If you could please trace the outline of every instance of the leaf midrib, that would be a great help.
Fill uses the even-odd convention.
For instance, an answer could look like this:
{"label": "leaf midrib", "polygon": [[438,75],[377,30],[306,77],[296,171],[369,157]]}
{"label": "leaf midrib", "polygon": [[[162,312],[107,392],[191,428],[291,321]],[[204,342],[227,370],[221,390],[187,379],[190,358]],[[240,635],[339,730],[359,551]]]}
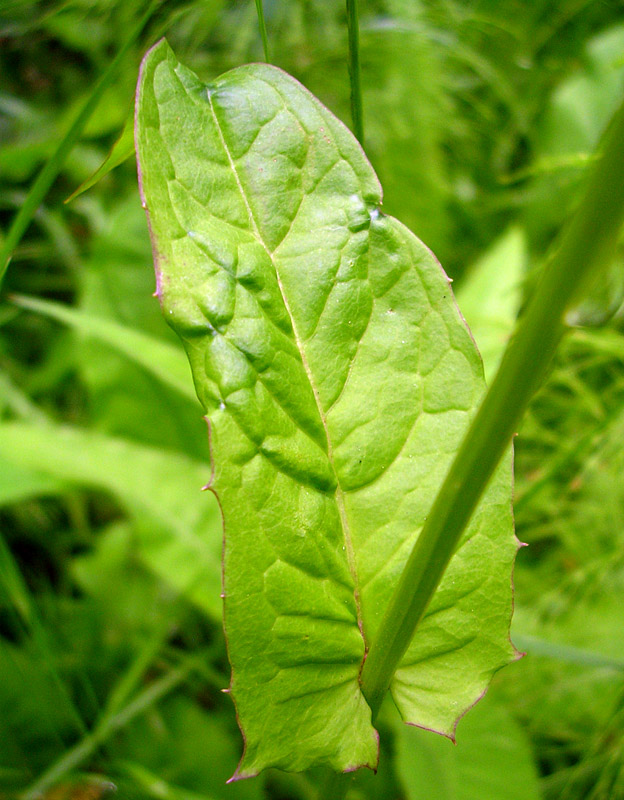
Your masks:
{"label": "leaf midrib", "polygon": [[240,179],[236,165],[229,148],[213,104],[211,89],[206,86],[206,93],[211,114],[220,140],[247,212],[252,232],[265,251],[273,266],[283,303],[290,320],[297,349],[315,400],[320,419],[325,433],[327,444],[327,457],[336,481],[336,499],[346,550],[349,569],[353,579],[358,627],[367,651],[368,647],[365,637],[361,609],[360,590],[349,524],[344,499],[344,492],[335,466],[332,443],[319,395],[291,309],[286,296],[276,261],[272,252],[267,245],[258,227],[244,187]]}

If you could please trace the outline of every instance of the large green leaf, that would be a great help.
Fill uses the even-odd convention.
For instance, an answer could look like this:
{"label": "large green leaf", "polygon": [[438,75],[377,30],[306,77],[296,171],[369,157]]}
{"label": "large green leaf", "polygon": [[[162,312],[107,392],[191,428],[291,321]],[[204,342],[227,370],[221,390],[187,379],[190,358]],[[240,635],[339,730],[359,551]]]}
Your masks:
{"label": "large green leaf", "polygon": [[[165,316],[184,341],[197,389],[210,421],[214,490],[219,498],[225,524],[225,623],[232,669],[232,689],[246,746],[236,777],[250,776],[271,765],[293,771],[324,763],[342,771],[377,763],[377,737],[358,679],[365,652],[483,388],[482,366],[474,343],[454,303],[448,280],[433,256],[402,224],[380,212],[381,190],[373,170],[350,132],[296,81],[272,66],[256,65],[237,68],[207,86],[180,64],[164,40],[150,51],[142,65],[137,104],[137,146],[143,195],[150,221],[160,296]],[[508,636],[511,607],[511,567],[517,547],[512,529],[509,462],[499,472],[466,533],[390,689],[405,720],[452,736],[456,720],[482,694],[493,672],[516,655]]]}

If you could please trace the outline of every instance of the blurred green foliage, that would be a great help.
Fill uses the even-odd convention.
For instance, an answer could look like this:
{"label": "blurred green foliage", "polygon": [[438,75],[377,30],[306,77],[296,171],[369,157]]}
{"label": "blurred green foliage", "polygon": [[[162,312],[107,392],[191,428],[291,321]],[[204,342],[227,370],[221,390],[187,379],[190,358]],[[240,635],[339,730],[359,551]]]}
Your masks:
{"label": "blurred green foliage", "polygon": [[[0,798],[126,798],[315,798],[322,775],[269,774],[226,787],[242,749],[231,702],[219,691],[229,683],[219,603],[221,529],[213,497],[198,491],[209,475],[209,450],[199,407],[184,387],[181,351],[154,301],[150,247],[132,161],[124,162],[69,204],[62,202],[100,166],[129,118],[141,54],[165,32],[178,55],[205,79],[263,55],[253,0],[170,0],[156,8],[139,39],[132,45],[12,257],[0,304]],[[572,207],[591,152],[624,89],[623,2],[484,0],[360,0],[365,146],[385,188],[385,208],[411,227],[435,252],[452,277],[491,374],[526,290]],[[390,707],[382,715],[384,749],[379,775],[358,774],[351,789],[352,798],[500,798],[513,796],[573,799],[624,798],[624,633],[620,603],[624,586],[624,350],[621,252],[610,282],[579,313],[580,326],[564,342],[549,380],[535,399],[516,443],[517,536],[530,544],[517,558],[515,637],[529,655],[498,675],[486,701],[459,724],[457,749],[428,733],[401,730]],[[0,241],[34,181],[148,4],[139,0],[5,0],[0,9]],[[293,74],[349,123],[346,17],[343,4],[327,0],[263,0],[272,61]],[[13,302],[15,293],[53,301],[75,313],[62,322],[47,308]]]}

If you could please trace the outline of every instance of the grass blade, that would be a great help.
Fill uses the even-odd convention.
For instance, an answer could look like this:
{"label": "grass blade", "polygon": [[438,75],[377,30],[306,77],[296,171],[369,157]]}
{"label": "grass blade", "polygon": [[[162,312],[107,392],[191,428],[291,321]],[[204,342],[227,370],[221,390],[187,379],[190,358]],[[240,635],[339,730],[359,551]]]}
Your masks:
{"label": "grass blade", "polygon": [[183,352],[172,346],[153,337],[110,320],[96,317],[56,302],[30,297],[13,295],[11,299],[20,307],[45,315],[74,328],[91,337],[108,345],[145,369],[163,383],[194,402],[196,397],[189,375],[190,370]]}
{"label": "grass blade", "polygon": [[573,646],[548,641],[534,636],[513,633],[514,640],[519,647],[530,655],[540,656],[589,667],[595,667],[608,669],[620,672],[624,671],[624,659],[614,659],[595,652]]}
{"label": "grass blade", "polygon": [[262,0],[256,0],[256,6],[258,17],[260,31],[263,45],[264,59],[266,63],[271,63],[269,57],[267,33],[265,20]]}
{"label": "grass blade", "polygon": [[13,220],[0,251],[0,285],[4,277],[14,250],[19,243],[39,206],[61,169],[67,157],[82,133],[89,119],[95,110],[104,92],[111,83],[126,54],[141,32],[160,1],[153,0],[116,55],[98,81],[75,120],[59,144],[55,152],[42,169],[32,185],[24,203]]}
{"label": "grass blade", "polygon": [[36,424],[45,424],[50,421],[46,413],[33,403],[29,396],[18,387],[12,380],[7,373],[0,373],[0,401],[8,407],[18,417]]}
{"label": "grass blade", "polygon": [[213,800],[212,796],[197,793],[188,789],[173,785],[167,782],[161,777],[153,773],[138,763],[126,762],[121,765],[121,770],[132,779],[147,797],[156,798],[156,800]]}
{"label": "grass blade", "polygon": [[55,701],[63,703],[72,717],[77,731],[85,732],[85,725],[73,701],[69,692],[57,670],[55,664],[56,660],[49,642],[47,631],[39,616],[37,608],[19,568],[3,536],[0,533],[0,583],[18,615],[25,629],[29,631],[41,657],[41,663],[48,672],[58,691]]}
{"label": "grass blade", "polygon": [[48,789],[90,757],[107,739],[134,719],[157,703],[186,679],[195,666],[196,656],[192,656],[181,666],[171,671],[152,683],[125,707],[116,713],[110,714],[109,709],[105,709],[98,724],[73,747],[64,753],[62,757],[53,764],[29,787],[19,796],[19,800],[37,800]]}
{"label": "grass blade", "polygon": [[134,117],[132,113],[128,117],[122,131],[100,167],[69,196],[64,202],[67,204],[99,182],[105,176],[115,168],[123,163],[134,154]]}
{"label": "grass blade", "polygon": [[209,475],[208,465],[171,450],[162,450],[87,430],[57,425],[37,426],[21,423],[3,423],[0,427],[0,461],[10,474],[15,468],[79,486],[96,487],[113,496],[134,521],[138,556],[154,572],[212,618],[219,619],[221,612],[221,573],[219,561],[221,538],[218,508],[209,495],[200,496],[199,488]]}
{"label": "grass blade", "polygon": [[351,86],[351,108],[354,134],[362,146],[364,145],[364,137],[361,82],[359,38],[359,29],[357,0],[346,0],[349,48],[349,71]]}

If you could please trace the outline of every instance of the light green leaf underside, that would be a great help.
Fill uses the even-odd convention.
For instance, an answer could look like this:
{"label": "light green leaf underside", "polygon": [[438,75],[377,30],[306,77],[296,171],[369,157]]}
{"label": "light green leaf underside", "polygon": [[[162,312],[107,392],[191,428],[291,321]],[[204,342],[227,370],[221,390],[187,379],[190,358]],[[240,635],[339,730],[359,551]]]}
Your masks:
{"label": "light green leaf underside", "polygon": [[[243,778],[271,765],[295,771],[323,763],[342,770],[377,764],[377,738],[358,681],[360,666],[395,582],[484,387],[479,356],[454,303],[447,279],[430,252],[401,223],[380,213],[381,188],[363,152],[348,130],[297,82],[276,68],[261,64],[237,68],[206,87],[178,61],[163,40],[145,57],[139,82],[136,133],[143,197],[149,213],[160,295],[166,317],[185,343],[198,393],[210,419],[215,490],[220,500],[225,526],[225,623],[232,669],[232,688],[246,747],[237,775]],[[456,719],[483,691],[492,672],[514,656],[508,637],[511,602],[510,572],[516,548],[511,522],[509,465],[501,471],[474,520],[393,683],[392,691],[404,719],[451,734]]]}

